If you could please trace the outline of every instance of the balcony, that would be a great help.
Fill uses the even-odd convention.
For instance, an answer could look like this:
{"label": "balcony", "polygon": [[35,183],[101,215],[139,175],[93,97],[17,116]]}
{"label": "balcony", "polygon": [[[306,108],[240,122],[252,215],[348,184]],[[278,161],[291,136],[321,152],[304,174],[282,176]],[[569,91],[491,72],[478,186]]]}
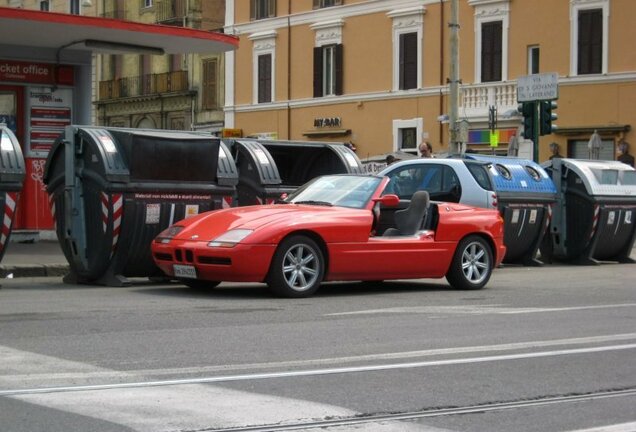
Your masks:
{"label": "balcony", "polygon": [[189,90],[187,71],[176,71],[167,73],[153,74],[122,78],[116,80],[102,81],[99,84],[99,100],[101,101],[121,98],[145,96],[184,91]]}
{"label": "balcony", "polygon": [[177,26],[184,26],[184,20],[187,16],[187,0],[158,0],[155,5],[156,23]]}
{"label": "balcony", "polygon": [[461,104],[460,109],[462,116],[469,118],[488,118],[488,108],[491,106],[497,106],[499,112],[502,113],[508,110],[517,108],[517,86],[516,81],[511,81],[507,82],[495,82],[466,85],[462,86],[461,91]]}

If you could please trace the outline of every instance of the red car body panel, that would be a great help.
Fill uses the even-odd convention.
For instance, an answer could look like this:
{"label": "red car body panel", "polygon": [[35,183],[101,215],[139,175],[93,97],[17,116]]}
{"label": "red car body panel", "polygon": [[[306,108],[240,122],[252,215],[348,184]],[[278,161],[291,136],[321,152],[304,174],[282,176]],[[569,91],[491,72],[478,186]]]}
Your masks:
{"label": "red car body panel", "polygon": [[[318,240],[324,248],[327,262],[324,280],[371,280],[425,278],[441,278],[447,273],[458,242],[468,234],[480,234],[492,243],[495,264],[500,264],[506,251],[503,242],[503,223],[498,211],[444,203],[438,204],[439,221],[437,231],[423,231],[414,236],[394,237],[372,236],[373,215],[370,204],[364,209],[287,204],[242,207],[213,211],[179,222],[184,229],[167,243],[152,242],[153,257],[160,269],[170,276],[174,275],[173,264],[195,265],[198,279],[218,281],[234,281],[257,282],[265,281],[277,246],[285,237],[295,233],[306,233]],[[254,231],[234,247],[209,247],[208,243],[231,229],[249,229]]]}

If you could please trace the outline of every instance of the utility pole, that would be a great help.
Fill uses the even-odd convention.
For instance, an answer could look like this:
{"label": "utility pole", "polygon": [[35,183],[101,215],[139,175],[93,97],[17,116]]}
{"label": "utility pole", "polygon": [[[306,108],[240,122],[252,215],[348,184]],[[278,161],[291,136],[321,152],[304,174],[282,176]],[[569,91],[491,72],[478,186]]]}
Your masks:
{"label": "utility pole", "polygon": [[449,133],[450,137],[449,150],[449,154],[460,154],[462,151],[462,146],[458,139],[458,116],[459,110],[458,106],[459,96],[459,21],[459,0],[451,0],[451,20],[449,24],[450,32],[450,77],[449,81],[450,85],[449,106]]}

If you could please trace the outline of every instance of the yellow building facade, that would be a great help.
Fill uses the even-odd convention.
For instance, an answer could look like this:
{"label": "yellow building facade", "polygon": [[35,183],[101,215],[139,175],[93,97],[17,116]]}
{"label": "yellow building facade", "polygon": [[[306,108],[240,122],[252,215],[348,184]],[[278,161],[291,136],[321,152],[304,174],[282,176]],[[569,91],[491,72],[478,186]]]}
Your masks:
{"label": "yellow building facade", "polygon": [[[361,158],[398,150],[416,153],[419,142],[430,141],[436,153],[448,152],[449,138],[447,119],[449,111],[448,83],[450,62],[449,27],[451,5],[449,0],[227,0],[225,32],[241,37],[238,51],[226,54],[226,127],[242,129],[243,135],[275,136],[282,139],[327,140],[352,142]],[[469,128],[464,136],[467,150],[490,153],[488,116],[491,106],[497,109],[498,152],[505,153],[512,136],[520,137],[520,156],[533,157],[531,143],[521,138],[523,127],[517,101],[517,79],[533,74],[556,73],[558,77],[558,132],[539,137],[538,161],[550,157],[550,143],[557,142],[563,156],[587,158],[590,135],[597,131],[602,138],[601,159],[614,159],[618,142],[632,142],[636,153],[636,140],[631,126],[636,120],[636,54],[628,45],[636,38],[636,29],[628,21],[636,14],[636,2],[632,0],[459,0],[459,67],[460,75],[459,120]]]}

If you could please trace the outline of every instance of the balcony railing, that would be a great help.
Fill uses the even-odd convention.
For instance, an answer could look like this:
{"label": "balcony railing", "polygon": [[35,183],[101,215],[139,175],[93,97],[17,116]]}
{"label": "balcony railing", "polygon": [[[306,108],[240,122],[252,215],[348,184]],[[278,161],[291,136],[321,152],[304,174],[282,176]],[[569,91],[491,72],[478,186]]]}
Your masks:
{"label": "balcony railing", "polygon": [[189,89],[187,71],[176,71],[167,73],[153,74],[149,74],[140,76],[121,78],[116,80],[102,81],[99,84],[99,100],[107,100],[128,97],[144,96],[165,93],[184,91]]}
{"label": "balcony railing", "polygon": [[123,20],[126,18],[126,11],[125,9],[121,9],[117,8],[119,9],[109,10],[105,11],[101,13],[101,17],[106,18],[116,19]]}
{"label": "balcony railing", "polygon": [[475,84],[462,86],[461,93],[461,108],[467,117],[475,117],[487,115],[489,106],[497,106],[500,112],[506,109],[516,108],[517,104],[517,88],[516,81],[511,82],[496,82]]}
{"label": "balcony railing", "polygon": [[187,4],[186,0],[159,0],[155,5],[156,21],[157,23],[174,25],[183,25],[183,21],[187,14]]}

